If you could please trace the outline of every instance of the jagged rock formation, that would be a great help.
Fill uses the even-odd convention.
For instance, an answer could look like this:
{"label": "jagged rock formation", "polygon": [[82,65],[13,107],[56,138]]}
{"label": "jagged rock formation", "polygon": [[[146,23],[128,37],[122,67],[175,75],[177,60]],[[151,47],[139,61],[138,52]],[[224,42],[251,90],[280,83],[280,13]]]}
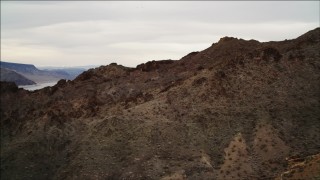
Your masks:
{"label": "jagged rock formation", "polygon": [[[320,55],[319,51],[320,41],[320,29],[317,28],[293,40],[261,43],[253,40],[248,41],[240,39],[226,37],[201,52],[193,52],[177,61],[154,61],[131,68],[124,67],[115,63],[86,71],[72,81],[60,80],[57,85],[33,92],[15,88],[10,84],[1,84],[1,179],[8,179],[231,179],[270,179],[278,177],[289,168],[286,158],[297,155],[304,157],[320,153],[320,147]],[[320,173],[316,173],[308,177],[317,177]]]}

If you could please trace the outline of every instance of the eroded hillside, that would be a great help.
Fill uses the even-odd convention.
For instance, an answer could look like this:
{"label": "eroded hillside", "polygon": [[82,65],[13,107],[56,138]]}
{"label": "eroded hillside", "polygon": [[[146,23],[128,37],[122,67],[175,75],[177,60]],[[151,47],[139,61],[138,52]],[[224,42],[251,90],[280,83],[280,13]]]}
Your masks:
{"label": "eroded hillside", "polygon": [[[234,38],[226,37],[201,52],[194,52],[176,61],[151,61],[131,69],[115,64],[88,70],[72,81],[61,80],[57,85],[33,92],[17,89],[13,84],[1,83],[1,179],[191,179],[251,179],[276,178],[290,169],[286,158],[298,156],[305,157],[320,154],[320,29],[317,28],[293,40],[261,43],[253,40],[248,41]],[[308,178],[319,177],[320,173],[306,173]]]}

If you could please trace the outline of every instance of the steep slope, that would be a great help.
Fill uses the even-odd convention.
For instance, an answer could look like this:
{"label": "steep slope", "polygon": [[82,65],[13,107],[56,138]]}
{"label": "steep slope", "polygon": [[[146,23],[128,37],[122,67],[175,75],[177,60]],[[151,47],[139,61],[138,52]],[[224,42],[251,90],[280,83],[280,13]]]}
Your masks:
{"label": "steep slope", "polygon": [[[33,92],[29,92],[15,88],[11,84],[1,83],[1,178],[6,179],[173,179],[273,179],[289,169],[286,158],[298,155],[302,157],[318,154],[320,150],[320,78],[319,27],[294,40],[262,43],[253,40],[247,41],[240,39],[225,37],[204,51],[191,53],[177,61],[152,61],[133,68],[124,67],[115,63],[86,71],[72,81],[59,81],[57,85]],[[318,177],[317,173],[307,177]]]}
{"label": "steep slope", "polygon": [[40,70],[33,65],[32,64],[28,64],[12,63],[8,62],[0,61],[1,68],[5,68],[16,72],[33,81],[37,83],[43,83],[48,82],[57,81],[61,79],[74,79],[74,76],[71,75],[64,71],[52,71]]}
{"label": "steep slope", "polygon": [[0,73],[1,73],[0,77],[0,81],[14,82],[17,85],[31,85],[36,83],[19,74],[14,71],[4,68],[0,68]]}
{"label": "steep slope", "polygon": [[5,68],[14,70],[18,72],[25,73],[33,73],[39,71],[35,66],[31,64],[27,64],[13,63],[1,61],[0,63],[1,67],[1,68]]}

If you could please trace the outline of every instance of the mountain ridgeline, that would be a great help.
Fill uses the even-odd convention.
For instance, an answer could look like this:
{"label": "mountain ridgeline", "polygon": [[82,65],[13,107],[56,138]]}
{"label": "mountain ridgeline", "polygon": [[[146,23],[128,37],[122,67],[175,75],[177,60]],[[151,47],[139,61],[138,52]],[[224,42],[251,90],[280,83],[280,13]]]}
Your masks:
{"label": "mountain ridgeline", "polygon": [[31,80],[28,79],[22,75],[12,70],[4,68],[0,68],[1,75],[0,78],[1,81],[12,82],[13,82],[17,85],[31,85],[35,84],[35,82]]}
{"label": "mountain ridgeline", "polygon": [[2,68],[12,69],[22,73],[36,73],[40,71],[40,70],[35,67],[35,66],[31,64],[27,64],[13,63],[0,61],[2,62],[0,63]]}
{"label": "mountain ridgeline", "polygon": [[72,80],[78,75],[82,73],[85,69],[81,68],[71,68],[53,69],[49,69],[41,70],[35,67],[34,65],[30,64],[25,64],[15,63],[0,61],[1,69],[1,81],[14,82],[18,85],[29,85],[37,83],[56,82],[62,79]]}
{"label": "mountain ridgeline", "polygon": [[1,83],[1,179],[187,179],[311,179],[320,177],[319,153],[320,149],[320,29],[317,28],[295,39],[276,42],[263,42],[225,37],[205,50],[191,53],[178,60],[150,61],[131,69],[114,63],[84,72],[72,81],[61,80],[54,86],[31,92],[17,88],[13,83]]}

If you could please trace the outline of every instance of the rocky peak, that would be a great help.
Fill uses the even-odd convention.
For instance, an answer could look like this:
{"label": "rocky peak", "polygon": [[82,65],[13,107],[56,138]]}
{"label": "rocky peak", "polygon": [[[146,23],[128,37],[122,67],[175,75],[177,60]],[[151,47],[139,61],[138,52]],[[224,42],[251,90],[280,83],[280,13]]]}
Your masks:
{"label": "rocky peak", "polygon": [[171,60],[162,60],[158,61],[152,60],[154,61],[150,61],[146,63],[143,63],[137,66],[136,69],[139,69],[137,70],[148,72],[156,70],[163,66],[170,64],[171,64],[175,61]]}
{"label": "rocky peak", "polygon": [[116,63],[112,63],[106,66],[101,66],[97,68],[89,69],[89,70],[84,72],[78,76],[75,80],[76,81],[82,81],[94,78],[105,78],[110,79],[119,77],[127,75],[131,68],[125,67]]}
{"label": "rocky peak", "polygon": [[223,43],[232,41],[236,41],[240,39],[232,37],[224,36],[226,37],[220,38],[221,39],[217,42],[219,43]]}
{"label": "rocky peak", "polygon": [[[319,176],[320,169],[316,162],[320,158],[312,156],[320,153],[320,108],[319,95],[320,64],[319,43],[316,36],[318,30],[307,33],[298,40],[260,43],[252,40],[248,41],[234,38],[225,38],[203,51],[192,53],[177,61],[152,61],[139,65],[135,68],[128,68],[114,63],[86,71],[73,81],[60,81],[56,86],[32,92],[19,89],[13,84],[1,84],[0,108],[1,134],[1,179],[162,179],[178,178],[183,179],[272,179],[284,173],[296,179],[313,179]],[[286,157],[291,157],[298,154],[307,160],[296,165],[286,161]],[[315,41],[305,44],[311,39],[303,37],[316,37]]]}

